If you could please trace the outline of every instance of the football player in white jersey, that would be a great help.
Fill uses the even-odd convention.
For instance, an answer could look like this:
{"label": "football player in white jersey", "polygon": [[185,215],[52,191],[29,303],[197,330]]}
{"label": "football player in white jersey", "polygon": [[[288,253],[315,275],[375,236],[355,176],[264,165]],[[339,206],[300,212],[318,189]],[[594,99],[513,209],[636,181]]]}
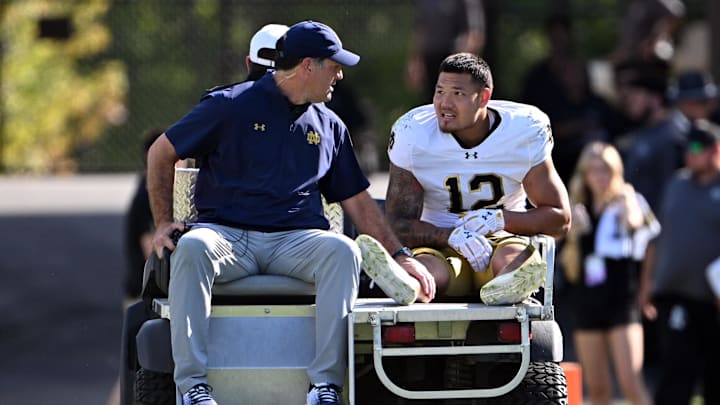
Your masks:
{"label": "football player in white jersey", "polygon": [[[493,82],[490,69],[484,60],[468,52],[448,56],[441,64],[432,105],[419,106],[400,117],[393,126],[389,144],[390,176],[386,199],[386,215],[400,239],[413,250],[404,249],[394,254],[380,255],[372,240],[365,238],[358,241],[363,251],[365,270],[388,295],[403,303],[417,299],[428,302],[437,296],[478,296],[487,304],[509,304],[523,301],[544,282],[546,268],[526,236],[545,234],[558,238],[565,235],[570,225],[570,212],[567,191],[555,169],[551,157],[553,141],[548,117],[536,107],[513,102],[491,100]],[[387,257],[398,258],[403,255],[413,256],[427,267],[433,280],[411,279]]]}

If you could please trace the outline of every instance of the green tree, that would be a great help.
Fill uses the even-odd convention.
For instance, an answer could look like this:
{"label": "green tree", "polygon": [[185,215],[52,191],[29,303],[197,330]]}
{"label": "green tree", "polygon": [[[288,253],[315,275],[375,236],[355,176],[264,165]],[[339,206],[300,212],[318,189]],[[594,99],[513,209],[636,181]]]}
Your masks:
{"label": "green tree", "polygon": [[[77,165],[72,156],[75,150],[97,138],[108,126],[121,123],[126,117],[124,99],[128,88],[124,65],[119,61],[96,57],[109,46],[111,39],[110,32],[102,22],[109,6],[109,0],[87,0],[67,2],[48,0],[5,0],[2,16],[1,36],[3,45],[2,70],[2,103],[4,119],[0,149],[0,163],[7,172],[35,172],[39,173],[73,171]],[[69,29],[67,38],[54,38],[41,35],[40,21],[47,18],[66,19]]]}

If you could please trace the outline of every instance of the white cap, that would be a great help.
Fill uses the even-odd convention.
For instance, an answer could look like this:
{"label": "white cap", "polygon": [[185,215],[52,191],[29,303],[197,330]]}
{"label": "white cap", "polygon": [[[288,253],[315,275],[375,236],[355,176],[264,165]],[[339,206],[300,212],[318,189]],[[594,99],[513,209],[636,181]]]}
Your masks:
{"label": "white cap", "polygon": [[274,50],[276,49],[276,41],[288,30],[288,26],[277,24],[267,24],[252,36],[250,43],[250,51],[249,55],[251,62],[268,67],[274,67],[274,60],[263,58],[258,55],[259,51],[264,48]]}
{"label": "white cap", "polygon": [[711,289],[715,295],[716,298],[720,300],[720,257],[719,257],[709,264],[706,270],[706,275]]}

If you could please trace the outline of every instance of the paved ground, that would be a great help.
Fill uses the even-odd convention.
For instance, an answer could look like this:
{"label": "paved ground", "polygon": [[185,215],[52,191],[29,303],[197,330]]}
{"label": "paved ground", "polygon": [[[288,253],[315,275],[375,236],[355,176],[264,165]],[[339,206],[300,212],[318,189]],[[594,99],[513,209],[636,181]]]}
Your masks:
{"label": "paved ground", "polygon": [[135,184],[134,175],[112,175],[51,178],[4,177],[0,179],[0,279],[0,359],[0,403],[57,404],[103,404],[115,379],[122,314],[121,307],[121,279],[125,266],[121,244],[122,216]]}

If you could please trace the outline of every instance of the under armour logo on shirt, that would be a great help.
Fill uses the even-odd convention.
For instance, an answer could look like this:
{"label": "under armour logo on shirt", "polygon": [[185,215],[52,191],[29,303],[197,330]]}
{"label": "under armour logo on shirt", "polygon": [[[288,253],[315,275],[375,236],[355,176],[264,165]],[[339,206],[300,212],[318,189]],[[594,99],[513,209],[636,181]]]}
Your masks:
{"label": "under armour logo on shirt", "polygon": [[469,153],[470,152],[465,152],[465,159],[470,159],[471,155],[475,160],[476,158],[477,160],[478,156],[477,152]]}
{"label": "under armour logo on shirt", "polygon": [[259,131],[264,132],[266,129],[266,125],[264,124],[254,123],[253,129],[256,131]]}

